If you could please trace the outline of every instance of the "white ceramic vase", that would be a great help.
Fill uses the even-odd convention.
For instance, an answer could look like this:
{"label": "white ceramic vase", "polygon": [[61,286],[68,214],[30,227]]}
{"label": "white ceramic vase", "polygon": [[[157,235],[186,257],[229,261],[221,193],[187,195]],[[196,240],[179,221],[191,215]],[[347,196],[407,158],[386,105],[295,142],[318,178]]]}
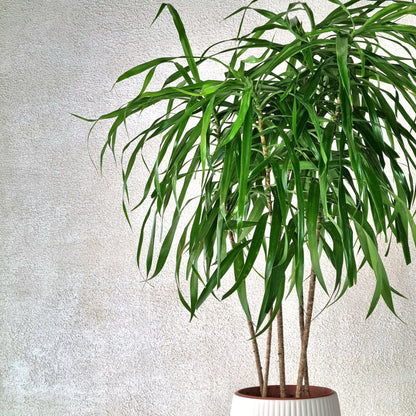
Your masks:
{"label": "white ceramic vase", "polygon": [[294,398],[294,393],[297,386],[287,386],[287,393],[288,397],[283,399],[279,398],[279,386],[269,386],[268,397],[266,398],[259,397],[259,387],[248,388],[240,390],[234,394],[232,404],[230,416],[341,416],[340,409],[337,393],[332,390],[324,387],[310,386],[311,398],[302,398],[298,399]]}

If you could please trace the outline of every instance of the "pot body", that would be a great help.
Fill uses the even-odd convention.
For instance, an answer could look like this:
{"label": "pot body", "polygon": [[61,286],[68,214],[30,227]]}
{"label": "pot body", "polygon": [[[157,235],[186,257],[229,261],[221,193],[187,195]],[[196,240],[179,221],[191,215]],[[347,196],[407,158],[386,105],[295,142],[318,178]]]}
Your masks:
{"label": "pot body", "polygon": [[279,386],[269,386],[268,397],[264,398],[260,397],[260,391],[259,387],[248,388],[240,390],[234,394],[232,404],[230,416],[341,416],[340,409],[337,393],[332,390],[327,388],[314,386],[310,386],[311,398],[303,398],[297,399],[293,397],[296,390],[296,386],[286,386],[288,398],[280,399]]}

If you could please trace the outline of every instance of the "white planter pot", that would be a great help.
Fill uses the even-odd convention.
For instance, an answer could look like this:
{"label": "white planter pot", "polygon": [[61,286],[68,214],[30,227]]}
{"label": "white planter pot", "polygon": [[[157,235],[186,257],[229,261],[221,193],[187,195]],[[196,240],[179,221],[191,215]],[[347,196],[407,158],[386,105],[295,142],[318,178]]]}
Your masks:
{"label": "white planter pot", "polygon": [[302,398],[298,399],[294,398],[294,393],[297,386],[287,386],[287,392],[288,398],[283,399],[279,398],[279,386],[269,386],[268,398],[259,397],[259,387],[248,388],[240,390],[234,394],[232,404],[230,416],[341,416],[337,393],[332,390],[322,387],[311,386],[311,398]]}

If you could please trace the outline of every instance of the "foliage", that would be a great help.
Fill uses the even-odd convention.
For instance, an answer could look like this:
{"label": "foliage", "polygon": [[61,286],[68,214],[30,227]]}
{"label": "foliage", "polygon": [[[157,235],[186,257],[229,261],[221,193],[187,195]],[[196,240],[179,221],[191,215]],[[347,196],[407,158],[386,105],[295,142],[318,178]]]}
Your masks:
{"label": "foliage", "polygon": [[[243,36],[241,24],[237,38],[211,46],[200,56],[194,55],[177,11],[169,4],[162,4],[157,17],[167,8],[173,18],[185,54],[180,57],[162,57],[136,66],[119,77],[118,82],[140,74],[146,74],[140,93],[124,106],[95,120],[113,120],[101,156],[108,150],[115,152],[118,131],[130,117],[154,106],[166,105],[166,113],[124,145],[123,158],[124,209],[128,217],[129,179],[135,166],[142,163],[141,154],[145,146],[152,146],[161,138],[156,161],[150,168],[142,199],[135,209],[145,201],[150,202],[139,236],[138,262],[150,279],[161,272],[170,253],[176,250],[176,278],[180,299],[192,315],[220,286],[224,275],[233,267],[236,282],[226,290],[224,299],[237,292],[246,315],[252,320],[247,300],[246,280],[259,260],[263,257],[264,294],[257,322],[258,333],[270,322],[267,314],[272,309],[276,315],[285,292],[294,288],[301,299],[304,279],[305,251],[309,253],[314,272],[321,287],[335,300],[357,282],[357,270],[367,262],[374,272],[376,288],[368,310],[370,316],[381,297],[394,313],[392,294],[398,294],[390,285],[379,251],[379,235],[389,244],[393,239],[400,243],[406,263],[410,263],[410,242],[416,239],[416,229],[411,208],[416,194],[411,172],[416,166],[415,114],[416,106],[416,32],[415,27],[396,22],[401,16],[416,14],[416,5],[407,1],[369,1],[364,5],[355,0],[346,3],[330,0],[338,6],[320,23],[316,23],[311,9],[304,3],[292,3],[286,12],[278,13],[255,7],[255,1],[232,14],[256,13],[264,22]],[[175,68],[160,90],[151,90],[150,85],[158,66],[171,64]],[[223,79],[202,79],[199,68],[205,61],[220,66],[225,70]],[[167,212],[174,213],[165,226],[160,251],[155,253],[156,228]],[[320,263],[325,256],[335,269],[333,276],[323,276]],[[293,40],[284,44],[278,43],[272,35],[289,32]],[[191,217],[182,215],[190,203],[195,208]],[[300,13],[309,19],[304,26],[295,15]],[[189,287],[189,297],[184,291],[183,286]]]}

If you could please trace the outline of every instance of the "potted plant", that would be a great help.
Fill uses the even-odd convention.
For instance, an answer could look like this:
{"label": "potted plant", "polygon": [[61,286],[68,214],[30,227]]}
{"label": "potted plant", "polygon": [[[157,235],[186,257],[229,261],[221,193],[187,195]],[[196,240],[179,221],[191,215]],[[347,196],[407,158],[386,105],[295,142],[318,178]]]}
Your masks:
{"label": "potted plant", "polygon": [[[238,392],[234,397],[232,415],[254,415],[269,398],[267,415],[316,415],[340,415],[338,399],[331,389],[309,386],[307,352],[316,285],[328,294],[328,303],[336,302],[357,280],[357,272],[366,262],[375,273],[375,290],[367,311],[369,317],[381,298],[395,315],[393,295],[400,295],[390,284],[379,251],[379,237],[400,242],[406,264],[410,263],[410,243],[416,240],[416,227],[411,209],[416,197],[411,172],[416,166],[415,112],[416,96],[416,28],[396,22],[398,18],[416,13],[416,5],[407,1],[377,1],[367,2],[328,0],[337,7],[317,24],[311,9],[306,3],[291,3],[286,12],[279,13],[255,7],[255,1],[232,14],[256,13],[264,22],[244,36],[239,29],[237,38],[211,46],[200,56],[193,55],[181,18],[171,4],[162,4],[156,18],[166,9],[171,13],[184,53],[181,57],[162,57],[136,66],[119,77],[117,82],[146,73],[139,94],[125,105],[92,121],[112,120],[101,155],[101,161],[108,150],[116,154],[117,132],[129,119],[154,106],[165,109],[163,116],[155,118],[151,125],[135,133],[122,149],[123,209],[128,220],[130,199],[129,180],[135,167],[143,163],[149,172],[141,200],[131,208],[147,207],[139,235],[137,260],[149,279],[161,273],[170,254],[176,253],[175,276],[180,300],[192,317],[211,294],[224,299],[237,295],[247,320],[260,385]],[[297,385],[286,385],[283,330],[283,300],[289,292],[297,293],[301,339]],[[273,326],[278,328],[280,384],[269,386],[270,352]],[[246,279],[257,279],[262,287],[262,299],[253,315],[246,287]],[[158,65],[173,65],[173,71],[160,89],[152,90],[150,86]],[[220,66],[225,71],[222,79],[204,79],[200,74],[200,65],[207,62]],[[140,154],[147,145],[159,147],[153,165],[148,166]],[[261,360],[257,340],[263,334],[267,339],[266,357]],[[272,36],[281,30],[293,36],[291,41],[281,44]],[[155,250],[158,226],[165,222],[159,250]],[[330,276],[322,272],[321,262],[329,263],[335,271]],[[233,283],[222,289],[223,277],[233,273]],[[298,17],[299,13],[309,20],[304,25]]]}

